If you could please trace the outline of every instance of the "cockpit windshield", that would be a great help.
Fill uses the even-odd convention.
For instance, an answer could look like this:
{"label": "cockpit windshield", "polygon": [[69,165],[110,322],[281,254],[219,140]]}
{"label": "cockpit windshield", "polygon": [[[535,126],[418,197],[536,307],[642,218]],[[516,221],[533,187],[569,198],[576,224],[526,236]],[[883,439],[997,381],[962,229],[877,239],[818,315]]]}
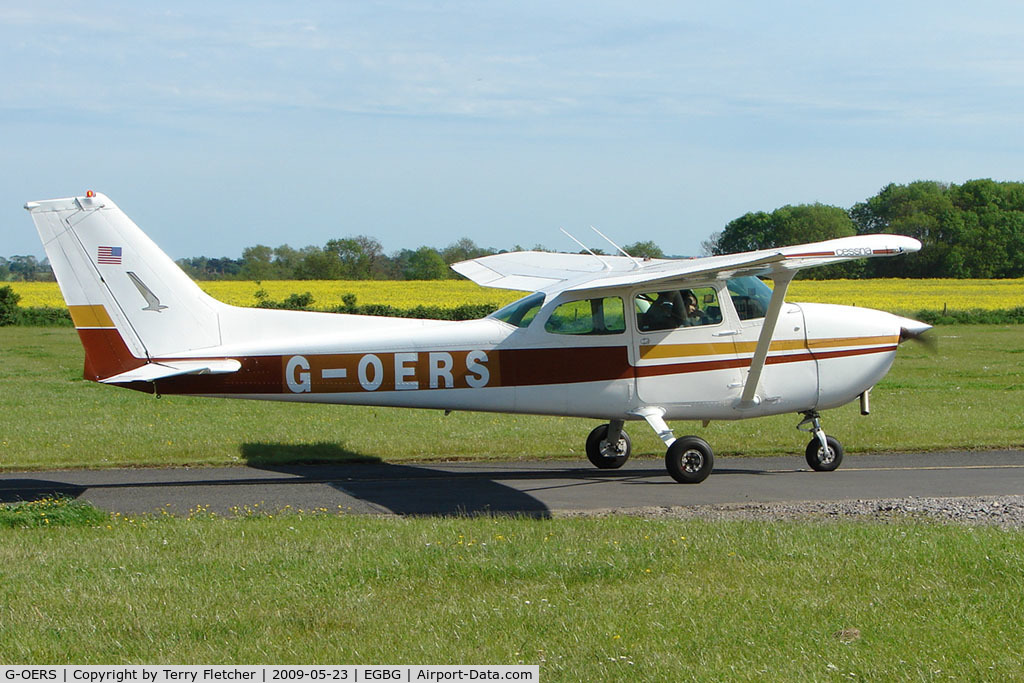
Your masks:
{"label": "cockpit windshield", "polygon": [[750,276],[729,279],[727,284],[736,312],[741,320],[764,318],[768,309],[773,289],[756,277]]}
{"label": "cockpit windshield", "polygon": [[539,311],[546,296],[541,292],[537,292],[512,303],[491,314],[490,317],[521,328],[527,327]]}

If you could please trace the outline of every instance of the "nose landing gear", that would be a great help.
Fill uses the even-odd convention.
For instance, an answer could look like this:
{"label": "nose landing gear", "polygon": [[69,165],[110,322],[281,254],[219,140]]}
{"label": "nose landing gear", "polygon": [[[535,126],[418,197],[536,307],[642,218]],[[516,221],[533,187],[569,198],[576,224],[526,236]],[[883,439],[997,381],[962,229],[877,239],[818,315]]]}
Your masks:
{"label": "nose landing gear", "polygon": [[821,427],[819,414],[815,411],[808,411],[804,413],[804,419],[797,425],[798,429],[812,433],[814,436],[808,444],[804,454],[808,464],[814,471],[833,471],[838,468],[842,461],[844,453],[841,443],[833,437],[826,435]]}

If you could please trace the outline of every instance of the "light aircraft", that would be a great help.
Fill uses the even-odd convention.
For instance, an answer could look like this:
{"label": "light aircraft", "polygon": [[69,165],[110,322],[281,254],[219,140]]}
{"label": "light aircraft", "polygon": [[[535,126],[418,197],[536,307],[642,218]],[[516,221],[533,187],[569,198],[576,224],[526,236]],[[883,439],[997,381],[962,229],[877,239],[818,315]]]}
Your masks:
{"label": "light aircraft", "polygon": [[862,258],[892,256],[920,250],[918,240],[896,235],[867,235],[747,253],[691,259],[638,259],[628,256],[526,252],[491,255],[454,264],[453,269],[481,286],[530,291],[529,295],[480,320],[452,322],[232,307],[208,296],[106,196],[90,191],[84,196],[27,203],[85,350],[85,379],[161,394],[575,416],[603,420],[586,439],[586,456],[598,469],[620,468],[632,452],[625,421],[645,421],[665,443],[667,472],[679,483],[701,483],[713,469],[713,450],[698,436],[676,438],[667,420],[736,420],[791,412],[804,415],[799,426],[812,434],[805,458],[814,470],[833,471],[843,458],[842,445],[821,428],[820,412],[860,398],[862,411],[868,411],[868,392],[889,370],[901,340],[920,336],[929,325],[883,312],[846,306],[786,303],[783,297],[799,269]]}

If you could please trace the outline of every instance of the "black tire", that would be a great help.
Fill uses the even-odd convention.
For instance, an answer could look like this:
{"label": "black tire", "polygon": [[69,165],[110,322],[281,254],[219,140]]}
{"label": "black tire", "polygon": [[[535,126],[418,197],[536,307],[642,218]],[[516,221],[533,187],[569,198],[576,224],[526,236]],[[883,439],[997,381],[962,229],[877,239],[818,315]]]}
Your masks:
{"label": "black tire", "polygon": [[616,469],[622,467],[629,458],[631,453],[631,441],[626,431],[622,430],[618,443],[613,446],[607,440],[609,425],[603,424],[593,429],[586,441],[586,451],[589,461],[599,469]]}
{"label": "black tire", "polygon": [[826,442],[828,446],[828,453],[823,452],[819,439],[816,437],[811,439],[806,449],[805,454],[806,460],[808,464],[813,470],[825,472],[832,471],[838,468],[842,461],[844,453],[843,448],[838,440],[830,436],[826,436]]}
{"label": "black tire", "polygon": [[712,473],[714,458],[711,447],[705,440],[695,436],[685,436],[674,441],[668,449],[665,457],[666,469],[675,481],[686,484],[694,484],[702,482]]}

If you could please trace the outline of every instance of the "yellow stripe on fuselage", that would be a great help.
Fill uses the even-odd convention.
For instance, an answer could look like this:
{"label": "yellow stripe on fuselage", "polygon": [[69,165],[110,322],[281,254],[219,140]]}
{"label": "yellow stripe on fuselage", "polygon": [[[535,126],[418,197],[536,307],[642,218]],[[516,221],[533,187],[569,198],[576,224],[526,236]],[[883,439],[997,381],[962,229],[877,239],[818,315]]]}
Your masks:
{"label": "yellow stripe on fuselage", "polygon": [[812,339],[808,340],[807,345],[810,350],[848,346],[869,346],[890,345],[897,344],[900,338],[898,334],[894,335],[866,336],[860,337]]}
{"label": "yellow stripe on fuselage", "polygon": [[732,355],[736,353],[736,343],[730,342],[708,342],[700,343],[644,345],[640,346],[640,359],[647,360],[701,356],[720,355],[727,354]]}
{"label": "yellow stripe on fuselage", "polygon": [[115,326],[112,320],[102,305],[73,305],[68,307],[71,316],[75,327],[80,329],[85,328],[114,328]]}
{"label": "yellow stripe on fuselage", "polygon": [[[644,360],[650,360],[731,354],[753,354],[756,348],[756,342],[747,341],[743,342],[712,342],[702,343],[645,345],[640,347],[640,357]],[[802,340],[778,340],[771,342],[770,352],[779,352],[809,350],[854,346],[869,346],[895,344],[899,339],[898,335],[888,335],[886,336],[876,336],[812,339],[806,342]]]}

